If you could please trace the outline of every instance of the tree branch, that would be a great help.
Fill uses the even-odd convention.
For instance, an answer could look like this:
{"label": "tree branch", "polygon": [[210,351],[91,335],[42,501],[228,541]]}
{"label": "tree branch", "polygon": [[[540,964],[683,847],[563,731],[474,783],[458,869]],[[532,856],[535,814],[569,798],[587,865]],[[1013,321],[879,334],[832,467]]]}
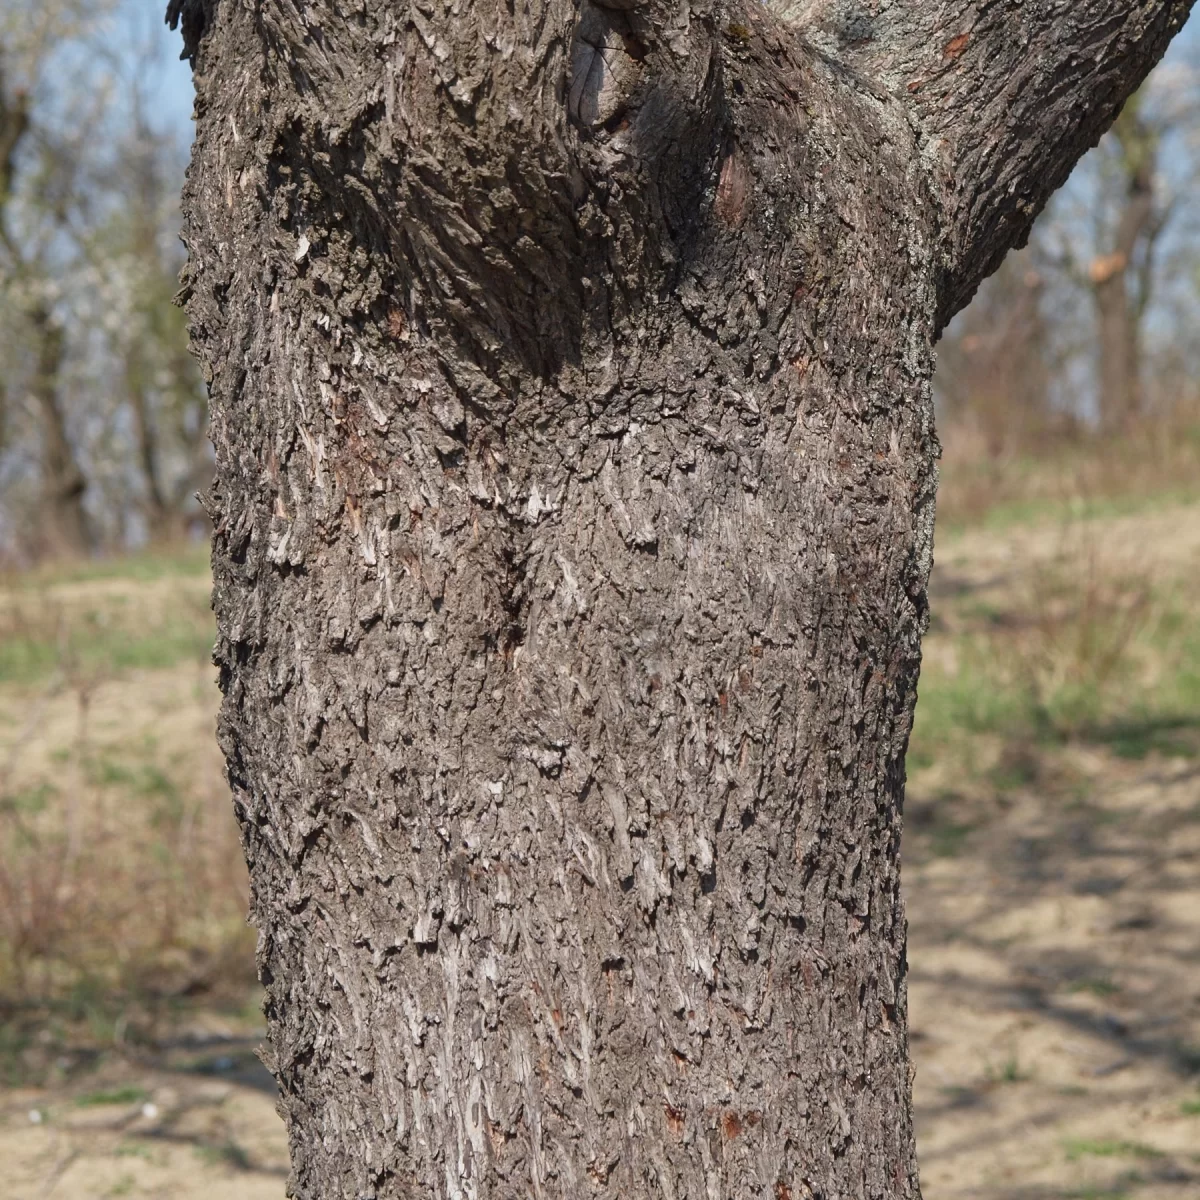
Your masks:
{"label": "tree branch", "polygon": [[981,281],[997,267],[1009,249],[1024,244],[1033,221],[1083,153],[1094,146],[1186,20],[1195,0],[773,0],[771,6],[819,47],[871,77],[905,101],[921,133],[933,191],[943,219],[940,327],[969,301]]}

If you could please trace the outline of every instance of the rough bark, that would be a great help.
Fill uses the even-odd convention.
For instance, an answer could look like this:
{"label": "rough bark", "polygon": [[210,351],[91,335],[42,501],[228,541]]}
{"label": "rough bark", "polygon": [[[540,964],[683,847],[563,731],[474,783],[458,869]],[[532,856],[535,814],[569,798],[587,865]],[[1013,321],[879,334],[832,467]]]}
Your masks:
{"label": "rough bark", "polygon": [[915,1197],[899,866],[900,808],[931,556],[936,447],[930,393],[933,339],[1163,49],[1189,2],[973,5],[896,3],[847,33],[823,11],[791,24],[757,5],[623,1],[619,9],[562,1],[177,3],[197,77],[198,133],[186,199],[191,328],[210,383],[218,479],[211,497],[223,741],[251,874],[271,1049],[300,1197]]}
{"label": "rough bark", "polygon": [[775,9],[806,12],[813,40],[904,96],[921,132],[923,156],[941,212],[943,259],[939,281],[941,326],[970,299],[981,280],[994,271],[1010,247],[1024,245],[1033,221],[1085,151],[1095,145],[1131,93],[1187,18],[1191,5],[1177,0],[854,0],[772,0]]}

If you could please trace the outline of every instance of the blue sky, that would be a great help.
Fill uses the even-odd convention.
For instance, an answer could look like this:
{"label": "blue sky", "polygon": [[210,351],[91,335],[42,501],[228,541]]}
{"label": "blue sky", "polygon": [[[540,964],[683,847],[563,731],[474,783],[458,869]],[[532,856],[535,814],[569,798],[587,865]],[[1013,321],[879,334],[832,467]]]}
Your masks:
{"label": "blue sky", "polygon": [[180,129],[190,129],[193,91],[188,63],[179,59],[183,42],[180,32],[168,30],[164,18],[167,0],[124,0],[119,15],[123,32],[135,43],[150,43],[157,53],[156,72],[151,84],[159,119],[165,125],[172,125]]}

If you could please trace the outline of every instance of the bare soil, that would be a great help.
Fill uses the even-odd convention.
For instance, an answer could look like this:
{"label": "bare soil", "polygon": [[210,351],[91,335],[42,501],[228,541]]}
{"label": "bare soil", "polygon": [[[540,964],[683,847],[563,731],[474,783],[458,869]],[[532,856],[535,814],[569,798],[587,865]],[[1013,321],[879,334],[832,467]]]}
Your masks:
{"label": "bare soil", "polygon": [[1071,755],[1069,788],[1056,789],[1053,804],[1033,785],[999,811],[966,795],[945,808],[913,802],[909,818],[910,999],[922,1176],[927,1200],[1137,1197],[1141,1200],[1183,1200],[1200,1196],[1200,769],[1191,761],[1120,764],[1104,753]]}

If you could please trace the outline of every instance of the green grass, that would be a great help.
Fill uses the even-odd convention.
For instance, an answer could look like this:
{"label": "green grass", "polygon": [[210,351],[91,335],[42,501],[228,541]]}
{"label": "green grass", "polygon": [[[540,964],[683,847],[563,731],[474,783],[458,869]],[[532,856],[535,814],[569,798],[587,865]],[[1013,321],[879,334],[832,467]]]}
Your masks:
{"label": "green grass", "polygon": [[986,660],[968,638],[960,647],[964,651],[962,666],[954,676],[928,666],[922,671],[910,755],[935,760],[939,744],[957,740],[964,734],[1017,731],[1026,725],[1029,716],[1026,700],[1014,689],[997,685],[997,680],[991,679]]}
{"label": "green grass", "polygon": [[73,672],[94,676],[107,676],[129,670],[169,668],[185,660],[208,661],[214,638],[211,625],[205,621],[172,621],[158,629],[139,634],[123,630],[74,629],[62,643],[47,637],[7,637],[0,641],[0,683],[30,683],[68,665]]}
{"label": "green grass", "polygon": [[[957,670],[948,673],[932,655],[922,672],[908,764],[915,772],[936,764],[951,748],[962,748],[981,735],[999,738],[1010,749],[986,773],[997,792],[1013,791],[1036,782],[1040,751],[1073,742],[1099,746],[1124,759],[1143,759],[1152,754],[1200,758],[1200,622],[1192,597],[1174,594],[1153,598],[1154,611],[1139,620],[1125,645],[1118,600],[1095,620],[1097,629],[1081,629],[1067,623],[1041,632],[1041,644],[1022,643],[1016,597],[1007,621],[990,613],[981,619],[978,604],[968,599],[941,601],[943,610],[957,619],[943,628],[959,630],[930,635],[953,645]],[[1153,677],[1142,675],[1144,663],[1158,664]],[[1101,649],[1089,649],[1089,636],[1101,644]],[[1076,645],[1073,659],[1062,645]]]}
{"label": "green grass", "polygon": [[115,579],[148,582],[172,578],[203,578],[208,575],[210,559],[209,548],[205,542],[193,545],[177,546],[65,563],[58,563],[0,577],[0,586],[34,590],[47,586],[111,580]]}
{"label": "green grass", "polygon": [[32,1043],[32,1033],[15,1022],[0,1021],[0,1084],[9,1087],[21,1086],[26,1081],[25,1055]]}
{"label": "green grass", "polygon": [[1174,1057],[1179,1068],[1191,1074],[1200,1074],[1200,1044],[1177,1043],[1174,1048]]}
{"label": "green grass", "polygon": [[[102,679],[129,670],[168,668],[188,659],[207,661],[214,638],[214,625],[207,594],[207,551],[202,547],[188,547],[180,551],[53,566],[0,578],[0,683],[30,684],[59,670],[69,679]],[[142,585],[159,580],[179,580],[178,584],[142,592]],[[118,581],[128,587],[86,587],[104,581]],[[63,591],[64,585],[84,585]]]}
{"label": "green grass", "polygon": [[59,788],[51,781],[42,781],[29,787],[10,791],[0,802],[0,811],[5,810],[24,816],[35,816],[43,812],[51,801],[58,797],[60,793]]}
{"label": "green grass", "polygon": [[139,1104],[144,1103],[149,1097],[149,1093],[144,1089],[133,1085],[109,1090],[101,1090],[84,1094],[78,1097],[74,1103],[79,1107],[94,1107]]}
{"label": "green grass", "polygon": [[140,797],[156,798],[167,802],[173,808],[179,797],[179,783],[157,764],[149,761],[139,761],[131,751],[126,759],[114,758],[111,753],[103,755],[90,764],[87,772],[90,782],[102,787],[120,787]]}
{"label": "green grass", "polygon": [[1106,978],[1099,977],[1075,980],[1071,982],[1067,990],[1073,994],[1087,993],[1102,998],[1110,997],[1120,992],[1120,986]]}
{"label": "green grass", "polygon": [[1069,1139],[1063,1144],[1069,1161],[1077,1161],[1084,1157],[1156,1159],[1164,1157],[1163,1152],[1144,1143],[1120,1140]]}
{"label": "green grass", "polygon": [[970,824],[949,823],[933,827],[930,833],[930,851],[936,858],[954,858],[961,854],[966,839],[976,826]]}
{"label": "green grass", "polygon": [[1173,421],[1170,426],[1144,427],[1141,437],[1104,438],[1080,437],[1065,442],[1035,438],[1023,452],[998,460],[982,457],[948,427],[947,452],[941,465],[938,504],[939,538],[970,530],[999,531],[1015,525],[1041,525],[1069,520],[1103,520],[1200,502],[1197,468],[1200,464],[1200,423],[1190,419]]}
{"label": "green grass", "polygon": [[1033,527],[1061,523],[1066,520],[1095,522],[1155,512],[1174,507],[1189,507],[1200,502],[1200,495],[1194,487],[1178,487],[1152,493],[1116,495],[1108,497],[1076,498],[1066,500],[1040,497],[1010,500],[996,504],[979,516],[963,516],[952,511],[938,512],[938,535],[943,539],[977,531],[1002,532],[1017,527]]}
{"label": "green grass", "polygon": [[1042,764],[1034,748],[1024,745],[1016,740],[1009,746],[996,764],[987,772],[988,778],[994,787],[1001,793],[1018,791],[1037,783],[1042,774]]}
{"label": "green grass", "polygon": [[1180,1107],[1182,1114],[1189,1116],[1200,1116],[1200,1098],[1184,1101]]}
{"label": "green grass", "polygon": [[115,1149],[115,1155],[120,1158],[131,1157],[153,1162],[154,1156],[148,1147],[136,1142],[123,1142]]}
{"label": "green grass", "polygon": [[1029,1081],[1032,1077],[1032,1073],[1021,1066],[1018,1056],[1014,1052],[997,1068],[989,1065],[986,1071],[986,1077],[991,1084],[1011,1084]]}
{"label": "green grass", "polygon": [[196,1155],[209,1164],[226,1166],[236,1170],[247,1171],[253,1169],[253,1164],[247,1152],[235,1142],[231,1140],[218,1145],[205,1144],[195,1147]]}
{"label": "green grass", "polygon": [[1197,757],[1200,738],[1200,721],[1190,716],[1168,715],[1162,716],[1112,722],[1092,731],[1091,740],[1098,744],[1105,744],[1117,757],[1129,760],[1142,760],[1153,754],[1175,757]]}

